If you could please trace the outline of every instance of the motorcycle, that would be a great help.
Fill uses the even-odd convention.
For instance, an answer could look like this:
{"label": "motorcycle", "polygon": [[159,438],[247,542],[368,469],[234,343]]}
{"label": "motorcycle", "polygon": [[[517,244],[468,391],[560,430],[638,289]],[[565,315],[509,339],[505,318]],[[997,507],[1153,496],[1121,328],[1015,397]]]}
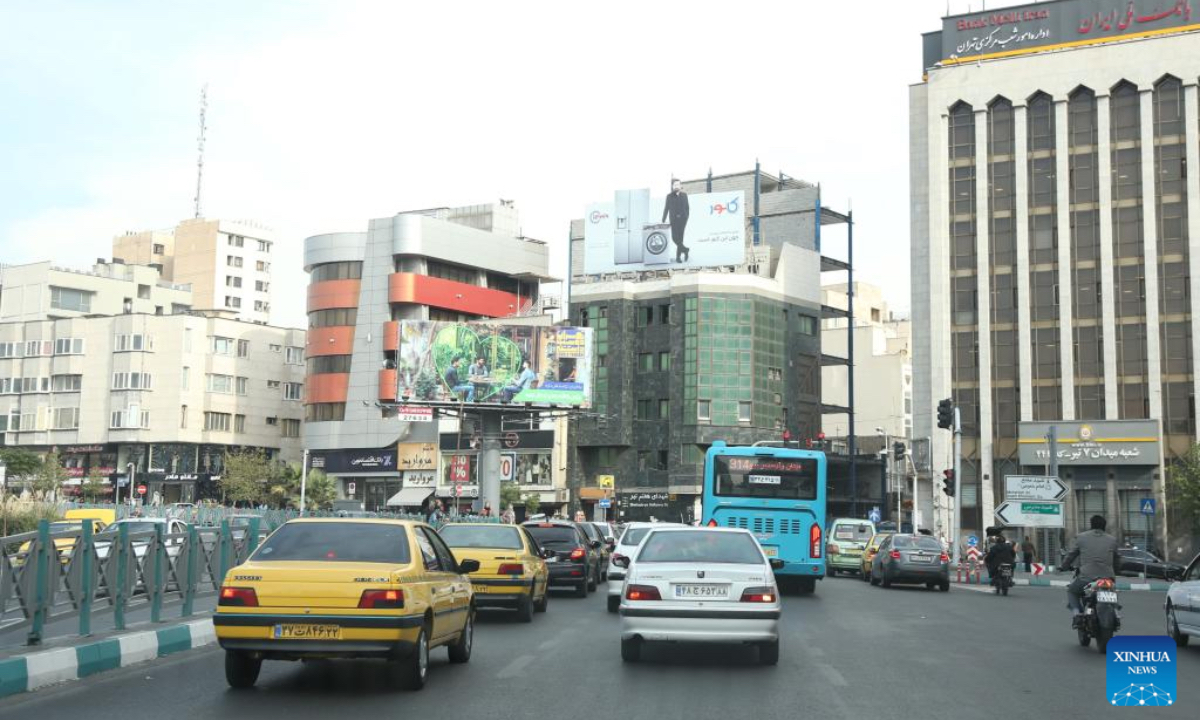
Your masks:
{"label": "motorcycle", "polygon": [[1120,612],[1121,607],[1119,603],[1114,580],[1110,578],[1101,578],[1086,585],[1083,592],[1083,614],[1075,616],[1074,624],[1081,646],[1087,647],[1095,637],[1098,651],[1102,654],[1106,653],[1107,643],[1121,628]]}
{"label": "motorcycle", "polygon": [[1014,586],[1013,577],[1014,565],[1007,563],[1002,563],[997,566],[997,570],[995,574],[992,578],[992,583],[995,594],[996,593],[1007,597],[1009,589]]}

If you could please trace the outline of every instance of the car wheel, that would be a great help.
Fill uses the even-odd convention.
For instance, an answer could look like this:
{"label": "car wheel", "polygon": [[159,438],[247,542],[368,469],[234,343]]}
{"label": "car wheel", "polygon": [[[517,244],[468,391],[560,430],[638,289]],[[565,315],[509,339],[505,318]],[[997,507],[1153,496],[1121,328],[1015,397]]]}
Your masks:
{"label": "car wheel", "polygon": [[519,622],[526,623],[532,622],[534,612],[532,596],[522,596],[522,599],[518,602],[517,611],[517,617]]}
{"label": "car wheel", "polygon": [[887,576],[886,571],[883,574],[881,581],[882,587],[886,588],[890,588],[892,585],[892,580]]}
{"label": "car wheel", "polygon": [[1167,633],[1174,641],[1178,647],[1184,647],[1189,644],[1190,636],[1180,631],[1173,606],[1169,606],[1167,610]]}
{"label": "car wheel", "polygon": [[939,590],[943,592],[948,592],[950,588],[950,583],[948,579],[940,582]]}
{"label": "car wheel", "polygon": [[587,586],[587,590],[590,592],[594,592],[597,588],[598,584],[598,578],[599,574],[597,570],[589,575]]}
{"label": "car wheel", "polygon": [[758,646],[759,662],[762,665],[777,665],[779,658],[779,641],[777,640],[772,642],[764,643]]}
{"label": "car wheel", "polygon": [[547,585],[540,600],[534,603],[534,610],[539,613],[545,613],[548,608],[549,593]]}
{"label": "car wheel", "polygon": [[261,658],[255,658],[246,653],[237,651],[227,651],[225,659],[225,671],[228,684],[235,689],[247,689],[254,686],[260,673],[262,662]]}
{"label": "car wheel", "polygon": [[925,586],[927,590],[932,590],[936,587],[935,583],[930,582],[925,584]]}
{"label": "car wheel", "polygon": [[879,586],[880,580],[875,576],[873,572],[869,576],[869,581],[872,586]]}
{"label": "car wheel", "polygon": [[[457,641],[448,648],[450,662],[460,664],[469,662],[472,653],[473,643],[473,630],[475,615],[474,608],[469,608],[466,623]],[[530,603],[530,614],[528,618],[532,619],[532,608]]]}
{"label": "car wheel", "polygon": [[609,613],[618,613],[621,597],[618,595],[609,595],[607,599],[607,609]]}
{"label": "car wheel", "polygon": [[835,568],[831,567],[829,569],[828,567],[827,575],[830,577],[836,577],[838,572]]}
{"label": "car wheel", "polygon": [[636,637],[621,640],[621,655],[623,661],[633,663],[639,661],[641,656],[642,640]]}
{"label": "car wheel", "polygon": [[586,580],[582,580],[576,588],[575,592],[575,596],[579,598],[586,598],[588,594],[588,583]]}
{"label": "car wheel", "polygon": [[421,690],[425,685],[428,671],[429,655],[428,639],[426,629],[422,628],[415,643],[411,656],[402,661],[400,667],[400,683],[406,689],[413,691]]}

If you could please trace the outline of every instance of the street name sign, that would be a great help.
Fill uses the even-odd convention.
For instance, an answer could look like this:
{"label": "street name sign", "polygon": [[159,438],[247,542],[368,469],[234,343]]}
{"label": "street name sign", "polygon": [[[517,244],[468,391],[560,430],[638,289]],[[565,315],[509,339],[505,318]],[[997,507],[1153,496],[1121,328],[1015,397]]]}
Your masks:
{"label": "street name sign", "polygon": [[1008,475],[1005,479],[1005,500],[1012,501],[1049,501],[1058,502],[1063,500],[1069,492],[1068,486],[1055,476],[1042,476]]}
{"label": "street name sign", "polygon": [[1006,501],[996,508],[995,513],[996,518],[1006,526],[1064,528],[1063,504],[1059,502],[1042,502]]}

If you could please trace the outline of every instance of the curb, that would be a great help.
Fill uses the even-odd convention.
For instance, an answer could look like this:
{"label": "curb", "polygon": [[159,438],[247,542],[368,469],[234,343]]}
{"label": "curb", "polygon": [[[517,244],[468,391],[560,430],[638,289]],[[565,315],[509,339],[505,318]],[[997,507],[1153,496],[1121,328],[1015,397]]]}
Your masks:
{"label": "curb", "polygon": [[[1143,591],[1166,592],[1170,587],[1170,583],[1160,582],[1146,582],[1142,583],[1125,581],[1117,581],[1116,586],[1117,591]],[[1071,581],[1061,580],[1018,578],[1013,579],[1014,586],[1024,586],[1047,587],[1066,588]],[[978,585],[989,585],[980,581],[979,583],[953,583],[955,584]]]}
{"label": "curb", "polygon": [[51,685],[87,677],[98,673],[131,665],[175,653],[214,644],[216,639],[211,617],[178,625],[131,633],[73,647],[36,652],[21,656],[0,660],[0,698],[31,691]]}

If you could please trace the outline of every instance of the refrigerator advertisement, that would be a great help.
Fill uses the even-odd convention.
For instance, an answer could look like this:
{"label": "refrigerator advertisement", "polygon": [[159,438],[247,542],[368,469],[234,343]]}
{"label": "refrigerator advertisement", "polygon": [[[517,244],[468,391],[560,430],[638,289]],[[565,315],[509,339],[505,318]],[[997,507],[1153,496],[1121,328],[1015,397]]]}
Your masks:
{"label": "refrigerator advertisement", "polygon": [[589,274],[705,267],[744,264],[745,254],[746,205],[743,191],[717,193],[687,194],[677,181],[665,197],[651,197],[650,189],[618,190],[611,202],[596,203],[587,207],[584,223],[584,273]]}
{"label": "refrigerator advertisement", "polygon": [[397,360],[398,396],[405,404],[512,404],[590,408],[592,400],[592,332],[591,328],[521,326],[481,323],[401,321]]}

